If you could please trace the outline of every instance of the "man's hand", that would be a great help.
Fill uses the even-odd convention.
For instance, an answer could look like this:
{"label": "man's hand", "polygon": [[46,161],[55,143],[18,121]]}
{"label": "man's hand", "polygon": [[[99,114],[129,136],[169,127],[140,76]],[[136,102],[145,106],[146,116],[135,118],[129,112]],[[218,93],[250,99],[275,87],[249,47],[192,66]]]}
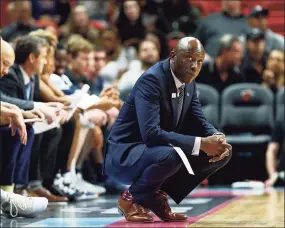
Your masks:
{"label": "man's hand", "polygon": [[46,105],[53,108],[62,109],[64,108],[64,104],[63,104],[59,102],[48,102],[44,104],[46,104]]}
{"label": "man's hand", "polygon": [[18,115],[15,115],[13,118],[12,116],[9,127],[11,128],[12,136],[15,136],[17,129],[18,129],[19,134],[22,144],[26,145],[27,141],[27,135],[26,126],[24,122],[24,120],[22,114]]}
{"label": "man's hand", "polygon": [[68,112],[65,110],[60,110],[58,114],[58,116],[61,116],[62,118],[60,122],[61,125],[65,124],[67,121],[68,116]]}
{"label": "man's hand", "polygon": [[204,151],[208,156],[219,157],[212,160],[212,159],[209,161],[214,161],[219,159],[220,160],[229,155],[229,150],[233,149],[232,148],[232,146],[230,144],[226,143],[226,139],[224,135],[212,135],[214,136],[209,136],[201,139],[201,144],[200,149]]}
{"label": "man's hand", "polygon": [[99,109],[92,109],[94,110],[87,111],[86,114],[88,116],[88,120],[93,123],[94,123],[99,126],[103,126],[106,125],[107,121],[108,118],[106,113],[103,111]]}
{"label": "man's hand", "polygon": [[23,117],[25,119],[33,119],[37,118],[39,122],[40,121],[43,121],[45,118],[45,116],[40,110],[36,109],[32,109],[34,110],[26,111],[22,111]]}
{"label": "man's hand", "polygon": [[112,86],[110,87],[108,87],[102,90],[99,96],[101,98],[108,98],[114,100],[118,100],[120,95],[120,94],[117,88],[116,88]]}
{"label": "man's hand", "polygon": [[43,113],[49,124],[50,124],[55,121],[56,117],[56,113],[55,109],[51,107],[45,103],[43,103],[43,104],[39,106],[39,110]]}

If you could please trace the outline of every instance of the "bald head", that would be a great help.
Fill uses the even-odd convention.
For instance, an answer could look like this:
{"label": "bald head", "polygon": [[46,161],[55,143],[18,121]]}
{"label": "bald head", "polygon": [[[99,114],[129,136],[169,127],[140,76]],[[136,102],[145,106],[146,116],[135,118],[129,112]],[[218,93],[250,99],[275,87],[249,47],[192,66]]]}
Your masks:
{"label": "bald head", "polygon": [[0,78],[1,78],[8,73],[9,68],[13,65],[15,58],[14,50],[13,49],[11,45],[7,42],[2,39],[0,40],[1,50],[1,57],[0,62],[1,60],[0,69]]}
{"label": "bald head", "polygon": [[203,46],[200,41],[196,38],[192,37],[184,37],[179,40],[175,48],[175,51],[183,51],[188,52],[195,49],[197,50],[201,50],[199,51],[204,52],[204,50]]}
{"label": "bald head", "polygon": [[171,68],[175,75],[181,82],[186,83],[191,83],[198,75],[201,69],[205,56],[205,52],[203,46],[199,40],[193,37],[185,37],[181,39],[180,39],[177,44],[175,48],[170,54],[170,60]]}

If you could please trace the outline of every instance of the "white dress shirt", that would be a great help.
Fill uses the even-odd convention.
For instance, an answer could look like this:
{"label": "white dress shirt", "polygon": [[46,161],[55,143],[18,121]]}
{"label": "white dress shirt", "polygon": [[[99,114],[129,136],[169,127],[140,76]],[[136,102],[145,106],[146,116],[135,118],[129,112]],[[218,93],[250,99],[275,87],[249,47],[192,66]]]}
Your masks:
{"label": "white dress shirt", "polygon": [[[191,154],[197,156],[199,155],[200,148],[201,142],[201,137],[196,137],[195,140],[194,146]],[[171,68],[170,66],[170,68],[171,72],[174,79],[175,84],[177,89],[177,97],[179,97],[179,94],[178,89],[183,85],[185,85],[185,83],[182,83],[174,74]]]}
{"label": "white dress shirt", "polygon": [[[31,79],[22,67],[23,66],[19,66],[21,73],[22,73],[25,86],[29,83],[30,83]],[[40,102],[33,102],[34,106],[34,108],[38,108],[44,103]],[[28,95],[27,97],[29,97]]]}

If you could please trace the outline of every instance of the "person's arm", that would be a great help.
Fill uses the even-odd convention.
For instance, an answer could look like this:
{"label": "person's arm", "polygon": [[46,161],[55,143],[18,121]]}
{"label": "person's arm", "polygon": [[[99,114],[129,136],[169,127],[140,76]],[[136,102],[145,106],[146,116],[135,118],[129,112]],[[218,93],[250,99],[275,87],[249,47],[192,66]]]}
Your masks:
{"label": "person's arm", "polygon": [[71,103],[70,102],[69,99],[65,96],[61,97],[57,96],[54,92],[44,81],[40,80],[40,97],[42,101],[47,102],[58,102],[63,103],[67,105]]}
{"label": "person's arm", "polygon": [[99,109],[105,111],[106,111],[112,108],[113,107],[120,109],[122,105],[122,101],[120,100],[113,100],[105,98],[101,98],[101,100],[95,105],[90,106],[86,111],[88,111],[94,109]]}
{"label": "person's arm", "polygon": [[48,75],[41,75],[41,81],[43,81],[53,92],[56,96],[61,97],[65,96],[65,95],[62,91],[57,89],[49,80],[50,76]]}
{"label": "person's arm", "polygon": [[280,147],[280,144],[276,142],[270,142],[268,145],[266,153],[266,167],[269,178],[270,179],[274,179],[274,177],[277,173],[277,166],[276,161],[277,163],[277,154]]}
{"label": "person's arm", "polygon": [[0,99],[1,101],[16,105],[17,106],[21,109],[26,110],[30,110],[34,108],[34,102],[29,100],[26,100],[15,98],[0,92],[1,93],[0,95]]}

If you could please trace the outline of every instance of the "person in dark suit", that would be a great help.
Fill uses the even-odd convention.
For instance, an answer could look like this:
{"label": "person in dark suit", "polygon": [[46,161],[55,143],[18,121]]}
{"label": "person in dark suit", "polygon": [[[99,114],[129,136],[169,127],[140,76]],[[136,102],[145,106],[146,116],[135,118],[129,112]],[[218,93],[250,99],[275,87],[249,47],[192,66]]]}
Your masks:
{"label": "person in dark suit", "polygon": [[[195,79],[198,75],[205,57],[205,51],[200,41],[191,36],[180,39],[175,49],[170,54],[170,58],[157,63],[143,73],[127,98],[111,131],[106,143],[105,158],[105,173],[122,183],[131,185],[129,189],[121,194],[118,204],[118,209],[125,217],[128,222],[153,222],[153,218],[148,213],[149,209],[163,221],[184,221],[188,218],[184,215],[172,212],[167,200],[167,194],[178,204],[203,180],[227,164],[231,156],[231,145],[227,144],[225,135],[219,132],[205,119],[197,96]],[[181,148],[193,168],[195,175],[190,175],[173,146]]]}

